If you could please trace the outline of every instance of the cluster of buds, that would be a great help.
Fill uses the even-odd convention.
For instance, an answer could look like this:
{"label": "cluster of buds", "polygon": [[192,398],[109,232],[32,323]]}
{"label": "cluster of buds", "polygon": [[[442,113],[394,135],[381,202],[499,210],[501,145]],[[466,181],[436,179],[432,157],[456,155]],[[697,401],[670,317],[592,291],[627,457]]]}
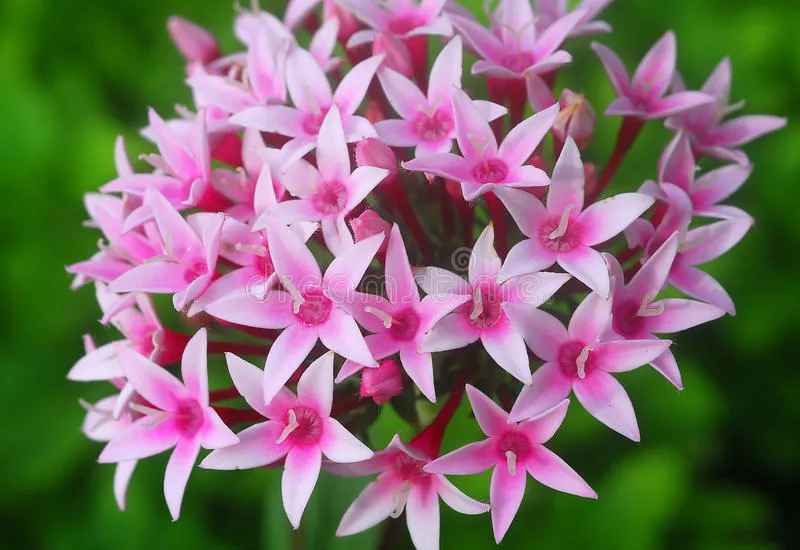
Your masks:
{"label": "cluster of buds", "polygon": [[[282,468],[282,502],[291,525],[297,528],[322,469],[336,476],[377,476],[346,511],[336,535],[352,535],[403,513],[416,548],[439,548],[439,498],[460,514],[490,513],[496,542],[506,534],[523,498],[528,473],[542,485],[583,497],[598,496],[574,470],[545,446],[564,420],[572,395],[598,421],[635,442],[640,438],[633,405],[614,374],[650,365],[680,390],[683,382],[667,336],[735,312],[730,295],[700,267],[731,249],[754,224],[747,212],[723,203],[749,177],[752,167],[739,146],[786,123],[781,117],[747,116],[724,120],[740,104],[729,105],[730,62],[722,61],[699,91],[687,91],[676,73],[676,37],[669,32],[651,48],[630,78],[621,60],[607,46],[591,43],[618,96],[605,110],[605,117],[623,116],[614,152],[601,170],[581,159],[593,141],[596,116],[585,96],[555,88],[556,76],[572,59],[564,44],[611,28],[594,18],[611,0],[586,0],[570,11],[564,1],[500,0],[488,13],[488,27],[455,2],[440,0],[289,0],[283,20],[259,9],[239,10],[233,28],[244,49],[225,56],[211,33],[181,18],[170,19],[168,29],[183,57],[195,105],[167,122],[151,109],[145,135],[159,151],[140,158],[153,169],[135,172],[120,137],[114,153],[118,177],[84,200],[92,225],[103,233],[97,254],[68,268],[77,287],[93,282],[104,323],[116,326],[122,337],[99,347],[86,335],[86,354],[67,375],[71,380],[109,382],[116,391],[87,408],[84,431],[91,439],[107,442],[98,461],[117,464],[114,488],[121,509],[136,461],[172,449],[163,484],[171,517],[178,519],[185,488],[202,449],[212,450],[198,465],[206,469]],[[657,178],[634,191],[610,196],[604,191],[648,120],[663,120],[674,136],[653,168]],[[442,454],[443,436],[465,392],[485,439]],[[419,432],[412,440],[368,443],[366,430],[382,407],[392,407]],[[444,476],[474,474],[493,468],[488,504],[468,497]],[[187,329],[165,329],[151,297],[168,294]],[[208,358],[223,354],[232,385],[209,389]],[[461,87],[465,54],[473,55],[471,73],[481,78],[489,97]],[[423,417],[416,403],[448,394],[435,417]],[[701,157],[721,165],[698,175]],[[686,297],[659,297],[669,286]]]}

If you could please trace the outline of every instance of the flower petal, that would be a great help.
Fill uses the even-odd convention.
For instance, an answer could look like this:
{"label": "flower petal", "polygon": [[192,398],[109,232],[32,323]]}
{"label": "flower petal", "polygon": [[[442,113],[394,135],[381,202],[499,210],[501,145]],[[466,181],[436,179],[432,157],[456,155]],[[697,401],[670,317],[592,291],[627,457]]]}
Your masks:
{"label": "flower petal", "polygon": [[537,309],[529,304],[519,303],[504,303],[503,309],[517,330],[521,333],[526,343],[536,356],[546,361],[556,361],[562,344],[568,341],[570,337],[568,332],[557,318],[546,312]]}
{"label": "flower petal", "polygon": [[497,364],[504,370],[526,385],[531,383],[530,367],[525,342],[521,334],[506,316],[503,316],[493,328],[481,332],[481,341],[486,351]]}
{"label": "flower petal", "polygon": [[378,366],[371,353],[354,319],[340,308],[334,307],[327,321],[319,327],[319,336],[324,346],[342,356],[357,363],[371,367]]}
{"label": "flower petal", "polygon": [[447,315],[437,322],[433,327],[423,338],[420,348],[420,352],[429,353],[460,349],[476,341],[480,338],[480,331],[470,324],[466,316],[460,313],[456,313],[451,315]]}
{"label": "flower petal", "polygon": [[495,450],[496,442],[490,439],[470,443],[442,456],[427,464],[424,468],[426,472],[438,474],[469,475],[480,473],[494,466],[498,460]]}
{"label": "flower petal", "polygon": [[181,370],[183,381],[189,394],[200,403],[201,406],[208,406],[209,397],[208,392],[207,351],[207,333],[205,328],[200,328],[188,342],[183,352],[181,364]]}
{"label": "flower petal", "polygon": [[319,415],[326,416],[330,414],[333,398],[333,353],[327,352],[314,361],[310,365],[300,377],[297,387],[297,396],[300,403],[314,408]]}
{"label": "flower petal", "polygon": [[610,290],[610,280],[608,268],[600,253],[591,248],[584,246],[575,249],[569,253],[559,255],[558,260],[559,265],[566,271],[574,276],[603,298],[608,298]]}
{"label": "flower petal", "polygon": [[640,441],[639,430],[631,401],[621,384],[611,375],[601,370],[596,369],[587,374],[586,378],[576,381],[573,385],[573,390],[577,398],[587,411],[598,420],[612,429],[634,441]]}
{"label": "flower petal", "polygon": [[505,464],[500,464],[494,468],[491,480],[490,491],[491,514],[494,537],[498,544],[503,538],[516,515],[525,493],[526,481],[525,472],[520,469],[512,476]]}
{"label": "flower petal", "polygon": [[438,494],[432,483],[412,485],[406,506],[406,517],[408,528],[413,544],[417,550],[439,550],[440,516]]}
{"label": "flower petal", "polygon": [[671,333],[683,331],[723,316],[725,312],[722,308],[693,300],[674,298],[660,300],[657,305],[663,305],[664,309],[659,315],[646,318],[646,325],[648,330],[655,333]]}
{"label": "flower petal", "polygon": [[137,392],[153,405],[165,411],[174,411],[181,401],[191,396],[188,391],[175,377],[162,367],[150,361],[126,345],[115,343],[115,352],[126,378]]}
{"label": "flower petal", "polygon": [[597,495],[583,479],[557,455],[543,446],[539,446],[535,450],[531,459],[527,462],[526,467],[531,476],[542,484],[557,490],[583,497],[596,499]]}
{"label": "flower petal", "polygon": [[298,528],[305,509],[318,479],[321,466],[321,452],[318,446],[309,447],[295,447],[290,450],[286,458],[282,479],[282,497],[285,511],[290,522],[294,529]]}
{"label": "flower petal", "polygon": [[668,340],[650,339],[643,340],[623,340],[604,342],[599,344],[592,353],[594,365],[607,372],[626,372],[640,367],[651,362],[664,353],[672,343]]}
{"label": "flower petal", "polygon": [[580,216],[581,238],[586,245],[593,246],[606,241],[621,232],[646,211],[654,202],[654,197],[641,193],[622,193],[590,205]]}
{"label": "flower petal", "polygon": [[273,399],[311,351],[318,338],[317,330],[298,324],[293,324],[288,327],[276,338],[267,354],[263,382],[264,402],[268,403]]}
{"label": "flower petal", "polygon": [[270,420],[249,427],[238,433],[239,443],[212,451],[200,464],[200,468],[219,470],[250,469],[269,465],[279,460],[285,456],[290,446],[288,442],[279,444],[277,443],[285,427],[284,423],[276,420]]}
{"label": "flower petal", "polygon": [[499,147],[497,154],[509,167],[517,167],[525,163],[552,127],[558,115],[560,109],[559,105],[553,105],[528,118],[510,130]]}
{"label": "flower petal", "polygon": [[489,505],[471,498],[458,489],[448,480],[443,476],[438,476],[439,485],[437,490],[442,500],[452,509],[462,514],[473,515],[477,515],[489,511],[490,507]]}
{"label": "flower petal", "polygon": [[624,97],[630,95],[630,78],[626,69],[623,63],[617,55],[609,48],[596,42],[592,42],[591,47],[599,57],[604,67],[617,96]]}
{"label": "flower petal", "polygon": [[385,264],[386,278],[385,284],[387,296],[390,302],[394,304],[411,304],[419,302],[419,293],[411,269],[402,236],[396,223],[392,228],[387,248]]}
{"label": "flower petal", "polygon": [[341,463],[352,463],[367,460],[373,457],[373,452],[336,420],[332,418],[325,418],[324,423],[323,434],[319,444],[321,450],[328,459],[334,462]]}
{"label": "flower petal", "polygon": [[365,60],[352,67],[345,75],[340,82],[333,96],[333,102],[341,111],[343,115],[352,115],[360,106],[378,68],[384,59],[384,55],[376,55]]}
{"label": "flower petal", "polygon": [[675,69],[676,57],[676,40],[673,31],[668,31],[648,52],[639,64],[633,77],[632,94],[643,100],[652,102],[662,97],[667,90],[672,80]]}
{"label": "flower petal", "polygon": [[568,329],[571,338],[589,344],[597,341],[611,320],[611,305],[609,300],[602,297],[595,293],[591,293],[586,297],[576,309],[571,318]]}
{"label": "flower petal", "polygon": [[531,386],[525,386],[521,391],[509,414],[510,422],[520,422],[543,413],[556,405],[569,395],[571,387],[571,379],[562,372],[560,365],[554,362],[546,362],[533,373]]}
{"label": "flower petal", "polygon": [[164,481],[164,493],[173,521],[177,521],[179,517],[184,493],[190,475],[200,451],[200,441],[196,438],[180,440],[170,457],[166,469]]}
{"label": "flower petal", "polygon": [[538,239],[541,226],[549,219],[546,209],[536,197],[530,193],[517,189],[495,188],[494,193],[503,203],[522,232],[528,237]]}
{"label": "flower petal", "polygon": [[476,419],[483,433],[490,437],[499,436],[508,429],[508,413],[493,401],[485,394],[473,386],[468,384],[466,387],[466,392]]}
{"label": "flower petal", "polygon": [[535,443],[543,444],[551,439],[563,422],[566,415],[569,404],[569,399],[564,399],[553,407],[521,423],[520,427],[531,441]]}
{"label": "flower petal", "polygon": [[349,507],[345,513],[336,531],[336,535],[340,537],[359,533],[376,525],[390,516],[397,506],[395,497],[395,493],[401,482],[384,478],[380,479],[369,484]]}
{"label": "flower petal", "polygon": [[416,350],[412,342],[411,345],[400,346],[400,357],[401,363],[404,369],[414,383],[428,400],[435,404],[436,396],[434,383],[432,357],[430,353],[421,353]]}

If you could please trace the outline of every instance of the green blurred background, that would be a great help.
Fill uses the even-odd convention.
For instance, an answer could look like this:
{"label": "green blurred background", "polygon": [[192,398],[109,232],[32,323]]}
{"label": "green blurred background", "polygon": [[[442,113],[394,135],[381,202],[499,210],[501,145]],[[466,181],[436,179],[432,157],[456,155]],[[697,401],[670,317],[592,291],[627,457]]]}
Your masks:
{"label": "green blurred background", "polygon": [[[193,472],[180,522],[172,525],[160,492],[165,456],[143,462],[134,476],[126,514],[116,510],[111,489],[113,466],[94,464],[101,447],[84,439],[79,429],[83,414],[77,397],[98,398],[108,390],[66,382],[65,373],[82,352],[80,335],[89,331],[106,340],[112,336],[96,323],[97,312],[91,289],[72,292],[63,266],[91,255],[99,234],[83,229],[82,194],[113,178],[112,148],[117,134],[130,136],[135,154],[147,148],[135,135],[151,105],[167,116],[175,103],[191,102],[182,81],[183,65],[164,32],[167,15],[182,14],[216,31],[231,51],[231,2],[119,0],[5,0],[0,3],[0,181],[1,257],[0,408],[3,424],[0,446],[0,531],[5,549],[251,548],[282,549],[369,547],[381,536],[379,528],[350,539],[333,539],[335,525],[365,480],[338,480],[324,474],[298,533],[293,536],[281,508],[278,472]],[[687,389],[680,394],[650,369],[620,375],[634,400],[643,435],[642,444],[630,444],[574,407],[552,445],[601,494],[598,502],[587,502],[529,483],[525,503],[502,546],[507,548],[720,549],[751,550],[791,547],[797,537],[800,392],[797,345],[800,226],[796,200],[800,165],[797,91],[800,87],[800,5],[789,0],[670,0],[617,0],[603,15],[616,31],[602,40],[617,50],[631,67],[669,27],[679,38],[679,68],[689,85],[698,87],[723,55],[733,58],[733,99],[746,98],[748,113],[771,113],[790,117],[789,127],[746,148],[757,169],[734,201],[757,218],[757,225],[736,249],[707,268],[726,286],[737,304],[738,314],[680,336],[675,347]],[[569,46],[577,61],[560,82],[587,93],[599,111],[611,100],[611,89],[585,41]],[[443,507],[442,548],[493,548],[489,516],[465,517]],[[657,124],[647,129],[618,176],[631,190],[654,174],[655,159],[669,135]],[[602,162],[610,152],[618,120],[601,121],[592,159]],[[476,429],[463,408],[445,444],[447,450],[476,436]],[[453,480],[476,498],[488,499],[488,476]],[[384,446],[394,427],[392,418],[384,418],[373,433],[373,445]],[[404,528],[397,530],[402,549],[408,544]]]}

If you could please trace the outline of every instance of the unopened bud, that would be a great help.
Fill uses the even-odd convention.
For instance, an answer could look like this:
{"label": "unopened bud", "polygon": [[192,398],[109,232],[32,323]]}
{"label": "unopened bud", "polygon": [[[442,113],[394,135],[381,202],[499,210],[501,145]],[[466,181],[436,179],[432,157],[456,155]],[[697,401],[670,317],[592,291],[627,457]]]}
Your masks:
{"label": "unopened bud", "polygon": [[403,388],[401,370],[394,360],[389,359],[382,362],[378,368],[364,368],[362,371],[362,377],[360,393],[361,397],[371,397],[379,406],[385,403],[391,398],[400,394]]}
{"label": "unopened bud", "polygon": [[566,88],[561,95],[559,103],[561,110],[552,129],[556,137],[563,142],[569,135],[577,142],[584,141],[592,138],[594,134],[595,120],[595,114],[591,105],[583,95],[575,93]]}
{"label": "unopened bud", "polygon": [[356,243],[362,241],[377,234],[384,234],[385,238],[377,253],[380,258],[384,257],[388,245],[389,237],[391,230],[391,225],[382,218],[379,214],[372,210],[365,210],[361,215],[349,221],[353,231]]}
{"label": "unopened bud", "polygon": [[179,52],[190,62],[210,63],[220,57],[220,51],[217,39],[206,29],[196,24],[178,16],[173,16],[168,19],[168,31]]}
{"label": "unopened bud", "polygon": [[399,170],[397,158],[392,149],[378,138],[366,137],[361,140],[355,147],[355,154],[356,162],[359,167],[366,166],[378,167],[389,171],[384,183],[397,177]]}
{"label": "unopened bud", "polygon": [[401,40],[391,34],[380,33],[375,36],[372,47],[373,55],[377,55],[384,54],[385,56],[381,66],[392,69],[405,76],[411,78],[413,74],[413,64],[412,57],[408,49]]}

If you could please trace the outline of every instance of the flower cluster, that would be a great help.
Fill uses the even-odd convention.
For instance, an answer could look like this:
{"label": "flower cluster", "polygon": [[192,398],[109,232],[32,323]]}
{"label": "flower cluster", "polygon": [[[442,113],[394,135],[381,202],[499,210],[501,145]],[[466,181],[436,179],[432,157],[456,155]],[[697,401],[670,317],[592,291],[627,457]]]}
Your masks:
{"label": "flower cluster", "polygon": [[[121,338],[99,347],[86,335],[86,354],[67,375],[74,381],[108,381],[115,392],[87,408],[84,433],[106,444],[98,460],[117,465],[114,488],[120,508],[137,461],[172,448],[163,484],[171,517],[178,519],[184,491],[202,448],[212,450],[198,465],[206,469],[282,468],[282,502],[292,526],[297,529],[321,470],[340,476],[377,476],[348,508],[336,534],[344,537],[405,513],[412,541],[420,550],[439,547],[439,498],[460,514],[490,513],[496,542],[506,534],[522,501],[528,473],[542,485],[584,497],[598,496],[574,470],[545,446],[567,415],[570,393],[598,421],[635,442],[640,434],[631,400],[613,374],[650,365],[680,390],[683,382],[668,336],[734,312],[733,300],[701,266],[733,248],[754,223],[747,213],[723,202],[745,182],[753,168],[739,146],[786,123],[772,115],[723,119],[741,104],[729,105],[731,64],[724,59],[699,91],[688,91],[676,73],[676,38],[669,32],[645,55],[631,79],[619,57],[603,44],[591,43],[618,96],[604,114],[623,117],[615,149],[601,170],[582,158],[593,142],[596,116],[587,98],[566,88],[556,95],[555,78],[573,60],[564,45],[611,28],[594,18],[611,0],[585,0],[572,11],[561,1],[499,0],[485,24],[456,3],[443,0],[289,0],[283,20],[259,9],[239,10],[233,27],[243,50],[225,55],[210,32],[181,18],[170,18],[168,30],[183,57],[195,106],[166,121],[151,109],[145,134],[158,151],[141,157],[150,169],[134,170],[121,137],[115,146],[116,178],[85,198],[90,224],[103,233],[97,254],[68,268],[77,287],[93,282],[104,323],[117,327]],[[610,195],[605,191],[647,120],[663,120],[674,136],[639,191]],[[381,451],[367,445],[366,429],[382,407],[391,407],[421,430],[410,442],[396,437]],[[440,455],[443,436],[465,392],[485,439]],[[463,494],[444,476],[473,474],[493,468],[488,504]],[[209,389],[208,361],[223,353],[232,386]],[[168,294],[187,331],[164,328],[169,304],[157,313],[152,296]],[[435,418],[420,418],[416,400],[436,401],[441,393],[449,394]],[[462,89],[462,70],[468,54],[479,86]],[[698,175],[698,161],[720,164]]]}

